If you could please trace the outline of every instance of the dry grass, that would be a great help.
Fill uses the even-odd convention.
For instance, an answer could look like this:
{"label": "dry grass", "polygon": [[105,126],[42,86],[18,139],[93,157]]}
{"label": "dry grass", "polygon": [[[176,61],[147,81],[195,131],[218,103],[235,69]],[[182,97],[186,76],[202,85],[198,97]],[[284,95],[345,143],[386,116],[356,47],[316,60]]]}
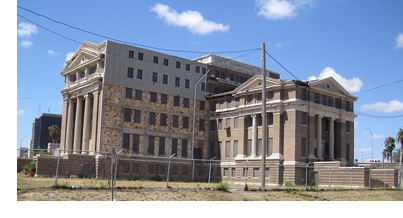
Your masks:
{"label": "dry grass", "polygon": [[[329,191],[325,190],[314,190],[308,191],[303,187],[296,187],[288,188],[284,187],[280,190],[258,191],[243,191],[243,185],[237,185],[231,184],[228,192],[206,189],[208,183],[194,183],[170,182],[171,189],[166,189],[166,182],[140,181],[117,181],[117,187],[114,191],[114,198],[118,201],[403,201],[403,190],[374,190],[362,189],[350,190],[341,188]],[[58,179],[58,185],[65,188],[52,188],[55,182],[55,178],[39,178],[17,177],[17,201],[111,201],[111,192],[108,180],[82,179]],[[218,185],[212,183],[210,187],[214,188]],[[257,190],[258,187],[249,186],[249,188]]]}

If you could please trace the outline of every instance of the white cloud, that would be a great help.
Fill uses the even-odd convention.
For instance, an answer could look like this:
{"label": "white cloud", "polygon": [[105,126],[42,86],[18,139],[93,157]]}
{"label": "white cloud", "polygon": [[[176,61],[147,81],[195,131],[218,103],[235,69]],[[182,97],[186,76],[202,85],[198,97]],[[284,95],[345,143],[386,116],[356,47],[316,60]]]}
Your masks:
{"label": "white cloud", "polygon": [[49,50],[47,51],[50,56],[55,56],[59,54],[59,52],[56,52],[52,50]]}
{"label": "white cloud", "polygon": [[382,134],[378,135],[379,134],[373,134],[373,139],[377,140],[381,139],[385,139],[387,137]]}
{"label": "white cloud", "polygon": [[216,23],[211,21],[205,20],[201,14],[197,11],[191,11],[189,10],[185,12],[180,13],[180,14],[166,5],[161,4],[157,4],[150,10],[158,14],[158,17],[164,19],[167,23],[175,26],[184,27],[188,28],[192,33],[202,34],[200,35],[208,34],[212,32],[217,31],[228,32],[230,25],[224,25],[220,23]]}
{"label": "white cloud", "polygon": [[258,8],[259,8],[258,15],[260,15],[270,20],[274,20],[292,18],[296,17],[298,15],[297,10],[302,9],[308,7],[313,7],[314,5],[314,1],[312,0],[256,0],[255,3]]}
{"label": "white cloud", "polygon": [[66,61],[67,61],[73,56],[75,52],[70,52],[66,54]]}
{"label": "white cloud", "polygon": [[403,48],[403,33],[399,33],[396,39],[396,44],[397,48]]}
{"label": "white cloud", "polygon": [[33,45],[34,44],[30,41],[25,40],[21,41],[20,45],[25,48],[27,48]]}
{"label": "white cloud", "polygon": [[18,110],[17,113],[17,115],[24,115],[25,113],[25,111],[21,109],[22,110]]}
{"label": "white cloud", "polygon": [[26,36],[30,37],[32,33],[33,34],[36,34],[38,30],[37,29],[36,25],[27,23],[21,22],[19,25],[20,28],[17,30],[17,34],[20,36]]}
{"label": "white cloud", "polygon": [[339,83],[349,92],[353,93],[355,92],[359,92],[360,90],[364,85],[362,81],[358,78],[354,77],[350,79],[345,78],[343,77],[339,74],[332,68],[328,67],[326,67],[320,74],[318,78],[314,76],[309,77],[308,81],[309,80],[323,79],[325,78],[332,77]]}
{"label": "white cloud", "polygon": [[393,100],[387,103],[383,102],[377,102],[373,104],[369,104],[363,105],[361,107],[362,110],[370,110],[379,111],[387,113],[391,113],[401,111],[403,111],[403,103],[399,101],[395,100]]}
{"label": "white cloud", "polygon": [[287,41],[285,42],[279,42],[274,45],[276,47],[280,48],[286,46],[290,44],[291,43]]}
{"label": "white cloud", "polygon": [[372,151],[372,148],[363,148],[358,151],[360,152],[364,152],[364,153]]}

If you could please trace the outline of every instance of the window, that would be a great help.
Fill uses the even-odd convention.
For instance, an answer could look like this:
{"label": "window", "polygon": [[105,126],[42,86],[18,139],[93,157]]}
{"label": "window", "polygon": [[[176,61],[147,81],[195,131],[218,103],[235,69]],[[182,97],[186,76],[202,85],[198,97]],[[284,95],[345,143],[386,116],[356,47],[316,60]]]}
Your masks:
{"label": "window", "polygon": [[133,76],[134,68],[130,67],[128,68],[127,69],[127,77],[129,78],[133,78]]}
{"label": "window", "polygon": [[336,98],[335,99],[335,107],[339,109],[341,108],[340,103],[340,99]]}
{"label": "window", "polygon": [[156,82],[155,83],[157,82],[158,74],[159,73],[153,72],[152,78],[152,82]]}
{"label": "window", "polygon": [[125,91],[125,98],[127,98],[131,99],[132,97],[132,89],[130,88],[126,88]]}
{"label": "window", "polygon": [[161,104],[167,104],[167,94],[161,94]]}
{"label": "window", "polygon": [[134,113],[134,117],[133,122],[136,123],[140,123],[141,121],[141,111],[140,110],[136,110],[135,108]]}
{"label": "window", "polygon": [[154,112],[149,112],[149,124],[154,125],[156,124],[156,113]]}
{"label": "window", "polygon": [[135,95],[135,99],[138,100],[142,100],[142,90],[136,90]]}
{"label": "window", "polygon": [[314,96],[314,103],[319,104],[320,102],[320,97],[319,93],[316,93],[315,91]]}
{"label": "window", "polygon": [[125,149],[129,150],[127,149],[129,149],[130,139],[130,134],[128,134],[124,133],[123,136],[123,144],[122,148]]}
{"label": "window", "polygon": [[183,98],[183,107],[188,108],[190,107],[189,98]]}
{"label": "window", "polygon": [[306,138],[302,137],[301,140],[301,157],[306,157]]}
{"label": "window", "polygon": [[222,120],[223,119],[218,119],[218,128],[216,129],[221,130],[223,129]]}
{"label": "window", "polygon": [[190,64],[186,64],[186,71],[190,71]]}
{"label": "window", "polygon": [[179,127],[179,116],[175,115],[171,116],[173,117],[172,126],[175,127]]}
{"label": "window", "polygon": [[150,92],[150,101],[156,103],[157,101],[157,93],[153,92]]}
{"label": "window", "polygon": [[199,110],[201,111],[205,110],[205,101],[200,101],[199,104]]}
{"label": "window", "polygon": [[167,115],[162,113],[160,115],[160,125],[163,126],[167,126]]}
{"label": "window", "polygon": [[137,71],[137,79],[142,79],[143,77],[143,70],[139,69]]}
{"label": "window", "polygon": [[253,177],[259,177],[259,168],[253,168]]}
{"label": "window", "polygon": [[346,132],[349,133],[350,133],[350,121],[346,121]]}
{"label": "window", "polygon": [[252,116],[248,116],[247,119],[247,125],[248,129],[250,126],[251,128],[253,124],[253,120]]}
{"label": "window", "polygon": [[158,174],[161,175],[165,175],[165,166],[161,165],[159,165],[159,170]]}
{"label": "window", "polygon": [[163,137],[158,138],[160,139],[159,142],[159,155],[164,155],[165,153],[165,138]]}
{"label": "window", "polygon": [[307,94],[305,93],[307,93],[306,89],[301,89],[301,99],[303,100],[307,100]]}
{"label": "window", "polygon": [[182,169],[182,176],[186,176],[188,173],[188,167],[187,166],[183,166]]}
{"label": "window", "polygon": [[199,119],[199,129],[200,131],[204,131],[205,129],[205,120],[203,119]]}
{"label": "window", "polygon": [[247,144],[247,156],[251,156],[252,152],[252,140],[250,139],[248,139]]}
{"label": "window", "polygon": [[128,174],[129,172],[129,165],[131,164],[127,163],[123,163],[123,173],[124,173]]}
{"label": "window", "polygon": [[233,168],[232,169],[231,177],[235,177],[235,174],[236,170],[237,169]]}
{"label": "window", "polygon": [[216,120],[211,120],[210,123],[210,131],[216,131],[216,122],[217,124]]}
{"label": "window", "polygon": [[230,146],[230,141],[226,141],[225,146],[225,157],[228,158],[230,157],[230,150],[231,144]]}
{"label": "window", "polygon": [[268,100],[271,101],[274,99],[274,91],[272,90],[273,91],[268,91]]}
{"label": "window", "polygon": [[201,85],[201,91],[205,91],[206,89],[205,88],[206,84],[202,82]]}
{"label": "window", "polygon": [[89,74],[91,75],[95,73],[97,69],[97,68],[98,67],[94,66],[90,68],[90,73]]}
{"label": "window", "polygon": [[232,99],[227,99],[227,107],[228,109],[232,107],[231,106]]}
{"label": "window", "polygon": [[346,145],[346,161],[350,161],[350,145],[348,142]]}
{"label": "window", "polygon": [[172,143],[171,141],[172,144],[171,155],[176,154],[177,156],[177,149],[178,143],[178,139],[174,138],[172,138]]}
{"label": "window", "polygon": [[131,114],[132,110],[130,109],[125,108],[124,111],[124,121],[129,122],[131,122]]}
{"label": "window", "polygon": [[190,80],[186,79],[185,80],[185,88],[189,89],[190,85]]}
{"label": "window", "polygon": [[239,107],[239,99],[241,98],[237,97],[235,99],[235,107]]}
{"label": "window", "polygon": [[233,143],[233,157],[236,157],[238,154],[238,140],[234,140]]}
{"label": "window", "polygon": [[257,96],[258,103],[261,103],[262,101],[262,93],[258,93]]}
{"label": "window", "polygon": [[246,96],[247,100],[247,105],[248,105],[252,104],[253,98],[253,96],[252,95],[248,95]]}
{"label": "window", "polygon": [[139,153],[140,141],[140,136],[135,134],[133,136],[133,144],[132,151],[135,153]]}
{"label": "window", "polygon": [[206,68],[204,67],[202,67],[202,73],[205,74],[206,72]]}
{"label": "window", "polygon": [[216,157],[215,150],[215,142],[210,142],[209,155],[210,160],[211,158]]}
{"label": "window", "polygon": [[234,75],[232,73],[230,76],[230,80],[233,81],[234,81]]}
{"label": "window", "polygon": [[248,168],[246,167],[247,168],[243,168],[243,175],[241,176],[245,177],[248,177]]}
{"label": "window", "polygon": [[167,86],[168,82],[168,75],[165,75],[164,73],[163,78],[163,84],[166,84]]}
{"label": "window", "polygon": [[138,54],[138,60],[143,60],[143,58],[144,54],[140,52]]}
{"label": "window", "polygon": [[229,172],[228,168],[224,168],[224,177],[228,177]]}
{"label": "window", "polygon": [[165,66],[169,66],[169,60],[168,59],[164,59],[164,64]]}
{"label": "window", "polygon": [[268,146],[267,144],[268,148],[267,151],[267,155],[270,156],[272,154],[273,150],[273,138],[269,138],[268,141]]}
{"label": "window", "polygon": [[147,148],[148,154],[154,154],[154,149],[155,137],[153,136],[149,136],[148,145],[148,150]]}
{"label": "window", "polygon": [[219,101],[219,106],[220,110],[223,110],[224,108],[224,101],[222,100]]}
{"label": "window", "polygon": [[303,125],[307,125],[307,112],[301,112],[301,116],[302,114],[301,119],[301,124]]}
{"label": "window", "polygon": [[270,168],[265,168],[265,177],[266,179],[270,179]]}
{"label": "window", "polygon": [[195,71],[196,73],[200,73],[200,67],[198,66],[196,66]]}
{"label": "window", "polygon": [[268,125],[273,125],[273,113],[268,113]]}
{"label": "window", "polygon": [[173,106],[179,106],[180,101],[180,97],[178,96],[174,96],[174,99]]}
{"label": "window", "polygon": [[133,174],[139,174],[139,164],[133,164]]}
{"label": "window", "polygon": [[76,82],[77,79],[76,74],[72,74],[74,75],[70,75],[70,82]]}
{"label": "window", "polygon": [[239,127],[239,122],[238,117],[234,117],[234,129],[238,129]]}
{"label": "window", "polygon": [[187,129],[188,129],[189,123],[189,117],[182,117],[182,128]]}
{"label": "window", "polygon": [[346,111],[350,111],[350,102],[346,100],[345,102],[346,106]]}
{"label": "window", "polygon": [[80,74],[80,79],[85,78],[85,71],[82,71]]}
{"label": "window", "polygon": [[183,139],[182,140],[182,157],[187,157],[187,147],[188,141]]}
{"label": "window", "polygon": [[159,64],[158,63],[158,56],[154,56],[153,59],[153,63]]}
{"label": "window", "polygon": [[177,61],[176,62],[176,68],[179,69],[181,68],[181,62]]}
{"label": "window", "polygon": [[134,58],[134,51],[130,50],[129,51],[129,58]]}
{"label": "window", "polygon": [[230,127],[231,125],[230,126],[231,118],[226,118],[226,127]]}
{"label": "window", "polygon": [[215,111],[216,109],[216,101],[212,101],[210,105],[210,111]]}
{"label": "window", "polygon": [[155,165],[154,164],[150,164],[148,167],[148,174],[150,175],[154,175],[155,173]]}
{"label": "window", "polygon": [[180,78],[179,77],[175,77],[175,85],[176,87],[180,87]]}
{"label": "window", "polygon": [[263,145],[262,141],[263,143],[262,139],[258,139],[258,145],[256,151],[257,149],[257,156],[262,156],[262,143]]}

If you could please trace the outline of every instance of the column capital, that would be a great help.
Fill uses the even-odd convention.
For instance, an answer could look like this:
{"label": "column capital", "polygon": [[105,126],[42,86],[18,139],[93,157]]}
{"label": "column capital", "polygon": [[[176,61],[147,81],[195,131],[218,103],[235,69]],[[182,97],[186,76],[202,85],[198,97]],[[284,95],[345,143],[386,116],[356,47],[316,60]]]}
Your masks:
{"label": "column capital", "polygon": [[89,93],[87,94],[86,94],[83,96],[85,99],[93,97],[93,95]]}

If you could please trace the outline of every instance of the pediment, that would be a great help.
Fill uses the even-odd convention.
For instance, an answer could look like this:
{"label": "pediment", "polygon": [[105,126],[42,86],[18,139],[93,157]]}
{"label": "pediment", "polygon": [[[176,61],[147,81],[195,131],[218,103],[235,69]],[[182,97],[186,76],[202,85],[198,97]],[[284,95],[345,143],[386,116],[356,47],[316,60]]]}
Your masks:
{"label": "pediment", "polygon": [[74,55],[73,56],[70,61],[67,61],[67,65],[65,71],[68,71],[77,67],[83,65],[87,62],[96,58],[100,55],[96,53],[91,51],[80,51],[78,54]]}
{"label": "pediment", "polygon": [[[241,85],[237,87],[234,91],[236,92],[240,92],[254,90],[261,89],[262,87],[262,76],[260,75],[255,75]],[[266,88],[270,88],[272,86],[279,86],[280,84],[280,80],[271,78],[270,77],[266,77]]]}
{"label": "pediment", "polygon": [[321,90],[327,92],[333,93],[339,95],[350,96],[350,93],[341,85],[332,77],[331,77],[323,79],[312,81],[310,83],[310,87],[316,89]]}

